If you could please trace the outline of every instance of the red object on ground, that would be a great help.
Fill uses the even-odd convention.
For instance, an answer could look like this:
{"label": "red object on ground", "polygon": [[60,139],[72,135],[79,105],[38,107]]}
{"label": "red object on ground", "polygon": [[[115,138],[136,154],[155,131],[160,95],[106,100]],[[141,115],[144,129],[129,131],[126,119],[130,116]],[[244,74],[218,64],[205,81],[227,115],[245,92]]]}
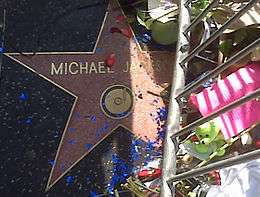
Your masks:
{"label": "red object on ground", "polygon": [[121,30],[121,34],[122,34],[127,37],[130,38],[132,38],[132,33],[130,29],[131,28],[122,28]]}
{"label": "red object on ground", "polygon": [[119,33],[127,37],[127,38],[131,38],[132,37],[132,33],[130,29],[131,28],[124,28],[120,29],[116,27],[111,27],[110,29],[110,33]]}
{"label": "red object on ground", "polygon": [[121,14],[121,15],[116,16],[116,22],[122,22],[127,18],[125,16]]}
{"label": "red object on ground", "polygon": [[255,144],[256,148],[260,148],[260,140],[256,140],[258,141],[255,141]]}
{"label": "red object on ground", "polygon": [[149,170],[143,170],[138,173],[138,178],[142,180],[143,179],[153,178],[151,179],[159,178],[161,175],[161,169],[153,169]]}
{"label": "red object on ground", "polygon": [[196,142],[199,141],[198,137],[195,135],[191,136],[190,138],[192,142]]}
{"label": "red object on ground", "polygon": [[116,63],[116,61],[115,54],[113,53],[111,53],[107,58],[105,62],[106,62],[106,66],[111,67]]}
{"label": "red object on ground", "polygon": [[120,29],[116,27],[111,27],[110,29],[110,33],[122,33]]}
{"label": "red object on ground", "polygon": [[213,179],[215,184],[218,185],[222,184],[221,183],[221,179],[220,175],[218,171],[211,171],[213,172],[209,172],[209,174],[208,174],[210,178],[212,178]]}

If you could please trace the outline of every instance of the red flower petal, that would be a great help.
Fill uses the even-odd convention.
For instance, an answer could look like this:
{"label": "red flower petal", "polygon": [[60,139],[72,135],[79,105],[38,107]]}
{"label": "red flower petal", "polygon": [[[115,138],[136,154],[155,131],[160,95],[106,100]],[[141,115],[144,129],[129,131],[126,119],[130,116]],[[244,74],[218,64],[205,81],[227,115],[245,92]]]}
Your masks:
{"label": "red flower petal", "polygon": [[192,142],[196,142],[199,141],[198,137],[195,135],[191,136],[190,138]]}
{"label": "red flower petal", "polygon": [[255,143],[256,148],[260,148],[260,140],[257,140]]}
{"label": "red flower petal", "polygon": [[112,53],[107,57],[106,62],[106,66],[110,67],[114,65],[116,61],[115,55],[116,54]]}
{"label": "red flower petal", "polygon": [[127,18],[123,15],[118,15],[117,17],[116,15],[116,20],[117,22],[121,22],[125,20]]}
{"label": "red flower petal", "polygon": [[122,33],[120,29],[115,27],[111,27],[110,29],[110,33]]}
{"label": "red flower petal", "polygon": [[132,37],[132,33],[130,29],[128,27],[127,29],[123,28],[122,27],[121,32],[122,34],[127,37],[130,38]]}

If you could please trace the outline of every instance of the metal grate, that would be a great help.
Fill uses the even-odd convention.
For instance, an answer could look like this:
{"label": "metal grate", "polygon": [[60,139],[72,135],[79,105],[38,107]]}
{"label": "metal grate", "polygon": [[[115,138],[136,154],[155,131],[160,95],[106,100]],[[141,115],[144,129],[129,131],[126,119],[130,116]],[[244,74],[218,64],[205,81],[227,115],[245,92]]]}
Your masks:
{"label": "metal grate", "polygon": [[[260,46],[260,38],[259,38],[235,55],[227,60],[226,62],[220,65],[200,79],[190,85],[184,86],[185,82],[185,77],[184,72],[187,68],[187,63],[195,57],[217,38],[238,19],[260,1],[258,0],[251,0],[227,21],[204,42],[202,43],[190,52],[188,52],[189,47],[190,33],[196,25],[200,23],[202,19],[206,16],[208,12],[218,4],[220,0],[213,0],[203,12],[191,22],[191,6],[192,0],[179,0],[179,7],[180,11],[179,20],[179,36],[177,45],[176,58],[174,67],[171,96],[169,107],[169,112],[166,131],[166,135],[164,145],[164,149],[162,175],[162,184],[160,196],[165,197],[175,196],[174,182],[177,181],[205,174],[213,170],[219,169],[246,162],[260,157],[260,150],[256,150],[242,155],[220,161],[176,175],[176,154],[178,147],[178,142],[176,138],[184,134],[188,133],[193,129],[206,122],[228,111],[253,99],[260,97],[260,89],[220,109],[206,117],[201,118],[181,129],[180,129],[180,124],[181,98],[188,95],[196,90],[197,88],[210,79],[215,77],[251,52],[258,46]],[[201,57],[206,60],[208,58]]]}

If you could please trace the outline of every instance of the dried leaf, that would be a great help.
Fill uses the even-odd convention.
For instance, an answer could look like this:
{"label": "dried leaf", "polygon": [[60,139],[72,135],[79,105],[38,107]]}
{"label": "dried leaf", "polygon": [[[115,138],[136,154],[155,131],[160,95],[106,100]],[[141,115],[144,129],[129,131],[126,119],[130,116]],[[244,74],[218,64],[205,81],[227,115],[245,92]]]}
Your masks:
{"label": "dried leaf", "polygon": [[[225,33],[229,33],[237,30],[238,29],[248,26],[260,24],[260,3],[257,3],[247,12],[243,15],[224,32]],[[233,2],[227,4],[221,5],[213,11],[212,12],[212,16],[219,25],[221,26],[236,13],[243,7],[245,1],[235,1],[237,2],[231,1]]]}

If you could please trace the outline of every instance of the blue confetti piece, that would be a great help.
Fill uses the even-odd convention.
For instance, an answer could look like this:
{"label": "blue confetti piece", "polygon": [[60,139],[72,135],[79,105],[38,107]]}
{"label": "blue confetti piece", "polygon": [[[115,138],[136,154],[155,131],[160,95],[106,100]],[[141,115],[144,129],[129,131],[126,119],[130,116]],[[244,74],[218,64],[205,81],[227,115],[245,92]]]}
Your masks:
{"label": "blue confetti piece", "polygon": [[85,143],[85,148],[88,150],[92,148],[93,145],[88,143],[86,145]]}
{"label": "blue confetti piece", "polygon": [[79,112],[76,112],[75,114],[77,118],[81,118],[81,116]]}
{"label": "blue confetti piece", "polygon": [[73,183],[74,179],[74,177],[72,176],[67,176],[66,179],[67,184],[69,184]]}
{"label": "blue confetti piece", "polygon": [[49,163],[52,167],[54,166],[55,162],[54,160],[50,160]]}
{"label": "blue confetti piece", "polygon": [[102,134],[103,136],[104,132],[108,130],[109,126],[109,125],[107,122],[105,123],[104,124],[101,128],[98,129],[96,134],[96,138],[99,138]]}
{"label": "blue confetti piece", "polygon": [[60,169],[63,173],[65,170],[65,165],[63,164],[60,165]]}
{"label": "blue confetti piece", "polygon": [[32,124],[32,117],[28,117],[25,122],[27,124]]}
{"label": "blue confetti piece", "polygon": [[115,187],[119,185],[120,183],[124,183],[127,181],[127,177],[129,176],[132,171],[132,169],[128,166],[126,162],[120,159],[116,154],[112,154],[112,160],[111,158],[113,165],[113,170],[112,168],[113,175],[111,179],[109,184],[107,186],[107,190],[109,194],[109,195],[114,196],[114,191]]}
{"label": "blue confetti piece", "polygon": [[96,48],[96,53],[100,53],[105,51],[104,50],[103,48]]}
{"label": "blue confetti piece", "polygon": [[165,129],[159,129],[157,133],[157,141],[163,141],[165,137]]}
{"label": "blue confetti piece", "polygon": [[152,37],[148,34],[146,33],[144,34],[143,35],[143,36],[146,40],[151,41]]}
{"label": "blue confetti piece", "polygon": [[[210,79],[203,84],[201,85],[205,88],[211,87],[211,86],[214,82],[212,78]],[[195,83],[198,79],[199,80],[209,73],[208,71],[204,73],[199,76],[197,80],[194,80]]]}
{"label": "blue confetti piece", "polygon": [[120,112],[122,113],[117,113],[118,118],[119,117],[122,117],[126,115],[128,112]]}
{"label": "blue confetti piece", "polygon": [[86,177],[86,181],[89,182],[91,181],[91,177]]}
{"label": "blue confetti piece", "polygon": [[68,128],[68,131],[71,132],[75,132],[77,130],[74,128]]}
{"label": "blue confetti piece", "polygon": [[109,124],[106,122],[103,127],[104,130],[107,130],[109,128]]}
{"label": "blue confetti piece", "polygon": [[92,115],[90,118],[91,122],[94,122],[92,123],[96,122],[96,116]]}
{"label": "blue confetti piece", "polygon": [[58,138],[59,136],[59,134],[56,130],[54,137],[54,138]]}
{"label": "blue confetti piece", "polygon": [[25,101],[28,100],[28,96],[29,97],[27,93],[23,92],[22,94],[21,92],[21,96],[20,94],[19,98],[21,101]]}
{"label": "blue confetti piece", "polygon": [[92,191],[90,191],[90,197],[96,197],[97,196],[96,192]]}
{"label": "blue confetti piece", "polygon": [[146,44],[150,41],[144,38],[142,38],[141,41],[142,43]]}
{"label": "blue confetti piece", "polygon": [[164,107],[162,107],[158,109],[160,110],[156,112],[158,113],[157,114],[156,121],[157,119],[157,124],[160,124],[160,121],[164,121],[167,120],[168,112],[168,108]]}
{"label": "blue confetti piece", "polygon": [[2,47],[0,47],[0,53],[3,53],[4,52],[4,48]]}
{"label": "blue confetti piece", "polygon": [[73,145],[77,142],[73,139],[72,139],[67,142],[72,145]]}

